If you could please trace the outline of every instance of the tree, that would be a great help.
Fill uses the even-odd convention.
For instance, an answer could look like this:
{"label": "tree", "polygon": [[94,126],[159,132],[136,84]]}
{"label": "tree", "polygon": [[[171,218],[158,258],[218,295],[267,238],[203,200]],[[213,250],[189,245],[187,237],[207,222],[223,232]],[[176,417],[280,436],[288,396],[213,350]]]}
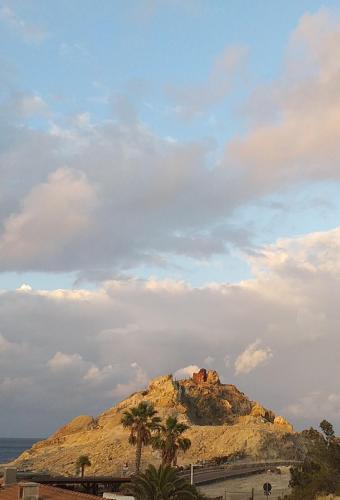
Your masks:
{"label": "tree", "polygon": [[308,444],[308,451],[305,459],[302,465],[292,468],[290,485],[292,489],[291,499],[306,500],[310,500],[315,499],[318,493],[328,494],[335,493],[340,493],[340,443],[335,437],[333,426],[325,420],[320,423],[321,433],[312,428],[302,433]]}
{"label": "tree", "polygon": [[82,455],[77,459],[76,466],[76,470],[79,475],[79,471],[81,471],[81,477],[85,477],[84,476],[85,467],[90,466],[91,466],[91,463],[89,457],[86,455]]}
{"label": "tree", "polygon": [[150,443],[153,431],[159,429],[160,425],[160,419],[157,415],[157,412],[152,404],[151,404],[142,400],[137,407],[134,407],[129,410],[124,412],[121,421],[122,425],[130,430],[129,442],[136,447],[136,457],[135,464],[137,473],[139,472],[140,468],[142,452],[142,448]]}
{"label": "tree", "polygon": [[158,434],[152,438],[152,444],[153,448],[161,450],[162,458],[162,465],[165,466],[177,465],[177,455],[180,450],[184,452],[190,448],[191,444],[190,439],[181,437],[184,432],[190,428],[187,425],[178,421],[176,417],[169,416],[166,421],[165,425],[161,425]]}
{"label": "tree", "polygon": [[328,443],[332,441],[334,439],[335,435],[334,430],[332,424],[327,421],[328,420],[324,420],[320,423],[320,427],[322,431],[325,436]]}
{"label": "tree", "polygon": [[176,469],[168,466],[163,467],[162,464],[157,470],[153,465],[149,465],[144,474],[140,473],[133,477],[131,482],[132,483],[124,487],[124,491],[134,496],[138,500],[190,500],[194,499],[199,500],[206,498],[198,492],[196,488],[192,486],[184,479],[177,476]]}

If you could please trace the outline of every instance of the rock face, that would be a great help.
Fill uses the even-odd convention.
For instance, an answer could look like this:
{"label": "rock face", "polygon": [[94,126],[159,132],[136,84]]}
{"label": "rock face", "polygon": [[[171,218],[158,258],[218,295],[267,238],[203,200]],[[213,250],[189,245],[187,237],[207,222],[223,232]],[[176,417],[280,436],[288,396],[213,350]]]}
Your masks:
{"label": "rock face", "polygon": [[[77,417],[57,431],[49,438],[36,444],[17,459],[15,463],[20,468],[35,470],[49,470],[55,473],[74,474],[76,459],[81,455],[89,455],[92,465],[87,469],[87,473],[120,473],[122,464],[127,461],[132,464],[135,450],[128,442],[128,431],[121,426],[120,421],[124,411],[144,401],[152,402],[162,420],[171,415],[188,424],[190,428],[185,435],[192,440],[192,446],[186,454],[179,457],[179,463],[186,464],[202,459],[208,460],[217,457],[239,454],[246,455],[254,459],[279,458],[301,458],[303,451],[303,445],[298,434],[294,434],[292,426],[282,417],[265,408],[258,403],[250,400],[233,385],[221,384],[217,372],[202,369],[190,379],[175,381],[171,375],[162,376],[150,381],[147,390],[135,393],[117,405],[105,411],[96,418],[85,416]],[[143,453],[144,464],[160,462],[149,446]]]}
{"label": "rock face", "polygon": [[215,370],[211,370],[207,371],[205,368],[201,368],[198,373],[193,373],[192,379],[194,383],[199,384],[215,384],[220,385],[220,382],[219,377],[216,371]]}

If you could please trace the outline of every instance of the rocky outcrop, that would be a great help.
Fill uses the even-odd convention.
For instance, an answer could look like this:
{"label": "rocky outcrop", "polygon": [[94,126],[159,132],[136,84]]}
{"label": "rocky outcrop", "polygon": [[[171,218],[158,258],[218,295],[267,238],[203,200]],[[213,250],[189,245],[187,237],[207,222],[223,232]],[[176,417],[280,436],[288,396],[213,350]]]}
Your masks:
{"label": "rocky outcrop", "polygon": [[289,432],[293,432],[293,427],[284,417],[280,416],[276,416],[274,419],[274,424],[280,427],[281,428],[283,428]]}
{"label": "rocky outcrop", "polygon": [[259,417],[265,420],[265,421],[274,422],[275,416],[275,415],[272,411],[268,410],[261,405],[259,403],[255,402],[252,407],[251,411],[251,415],[255,417]]}
{"label": "rocky outcrop", "polygon": [[211,370],[207,371],[206,369],[202,368],[197,373],[193,373],[192,379],[194,383],[199,384],[215,384],[220,385],[220,380],[218,374],[215,370]]}
{"label": "rocky outcrop", "polygon": [[[135,393],[117,405],[105,411],[96,418],[85,416],[77,417],[57,431],[49,438],[36,444],[18,458],[15,464],[21,468],[37,470],[50,470],[56,473],[73,474],[77,458],[81,455],[89,455],[92,466],[86,470],[90,473],[107,473],[120,472],[121,465],[127,461],[133,463],[134,449],[128,442],[128,431],[121,426],[122,413],[142,401],[148,401],[153,403],[161,418],[165,419],[168,415],[172,415],[191,426],[186,435],[192,440],[192,446],[186,454],[179,457],[179,463],[187,463],[234,454],[240,454],[255,458],[299,458],[302,452],[300,437],[293,433],[293,428],[284,418],[275,414],[258,403],[251,400],[233,385],[221,383],[217,372],[202,369],[190,379],[175,381],[171,375],[162,376],[150,381],[148,389]],[[149,447],[143,453],[145,463],[160,461]]]}

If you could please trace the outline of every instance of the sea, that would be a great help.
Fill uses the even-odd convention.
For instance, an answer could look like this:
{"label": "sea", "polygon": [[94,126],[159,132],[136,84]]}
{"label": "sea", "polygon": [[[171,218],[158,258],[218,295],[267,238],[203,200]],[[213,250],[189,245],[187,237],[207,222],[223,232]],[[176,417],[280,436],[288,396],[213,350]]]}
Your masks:
{"label": "sea", "polygon": [[33,444],[42,439],[43,438],[0,438],[0,464],[4,464],[9,462],[13,460],[19,456],[22,452],[30,448]]}

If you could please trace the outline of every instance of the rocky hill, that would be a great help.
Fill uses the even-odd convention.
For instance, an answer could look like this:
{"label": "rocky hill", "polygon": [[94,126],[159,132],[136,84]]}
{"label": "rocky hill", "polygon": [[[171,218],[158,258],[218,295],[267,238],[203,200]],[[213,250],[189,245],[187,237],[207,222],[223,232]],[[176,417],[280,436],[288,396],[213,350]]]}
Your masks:
{"label": "rocky hill", "polygon": [[[233,385],[221,384],[217,372],[202,369],[190,379],[175,381],[171,375],[162,376],[151,381],[145,391],[135,393],[117,405],[105,411],[97,417],[85,416],[78,416],[47,439],[36,444],[17,459],[15,463],[21,468],[39,471],[48,470],[57,473],[73,474],[75,470],[75,462],[80,455],[89,455],[92,465],[86,473],[112,473],[120,470],[123,463],[127,461],[132,465],[134,460],[134,448],[128,444],[128,432],[120,424],[122,413],[142,401],[152,402],[163,420],[170,414],[191,425],[186,434],[192,440],[192,446],[186,454],[179,457],[179,465],[238,453],[256,459],[273,458],[300,458],[302,453],[301,438],[293,432],[293,427],[282,417],[276,415],[256,402],[250,400]],[[143,457],[144,463],[156,463],[160,460],[149,447],[144,450]]]}

